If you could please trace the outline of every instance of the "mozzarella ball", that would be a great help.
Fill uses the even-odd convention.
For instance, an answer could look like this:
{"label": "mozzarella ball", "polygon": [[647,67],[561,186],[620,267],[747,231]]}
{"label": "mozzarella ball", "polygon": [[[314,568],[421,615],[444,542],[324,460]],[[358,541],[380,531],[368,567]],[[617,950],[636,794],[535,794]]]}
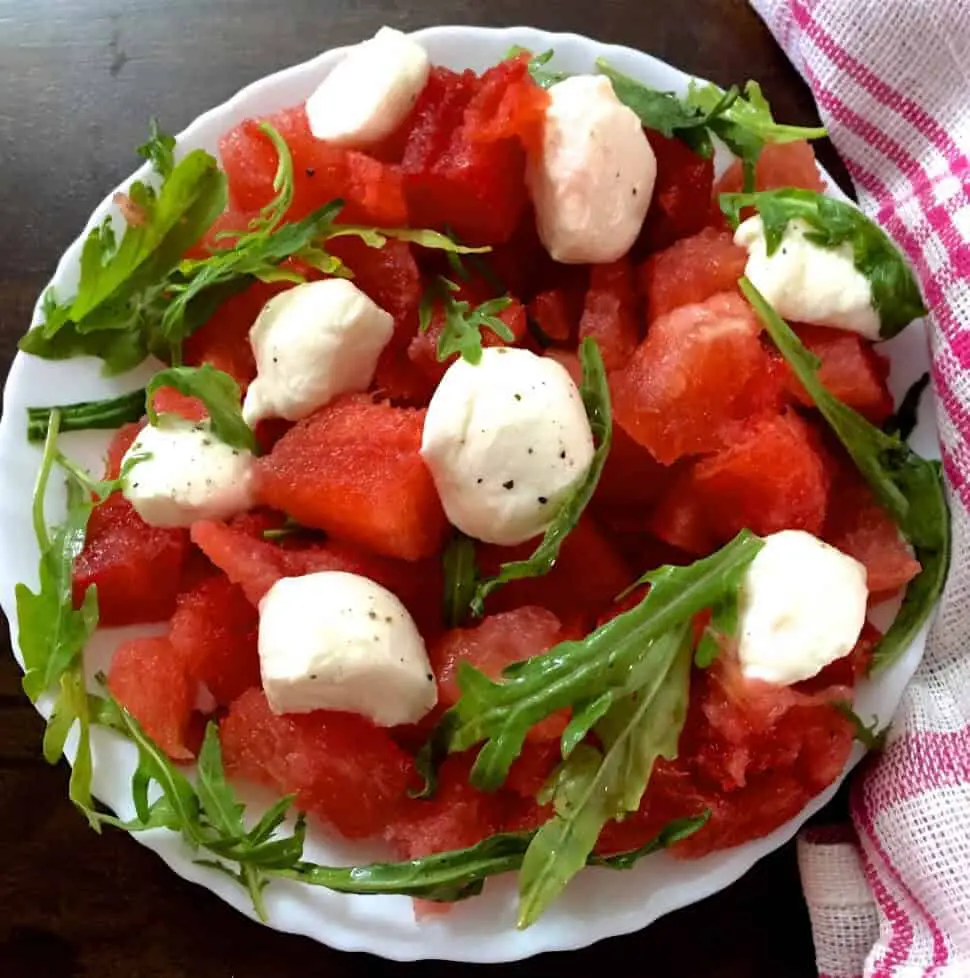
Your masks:
{"label": "mozzarella ball", "polygon": [[164,527],[188,526],[198,520],[225,519],[253,506],[252,477],[255,459],[250,451],[230,446],[215,436],[207,422],[194,423],[169,415],[162,415],[157,425],[149,425],[142,429],[124,456],[123,466],[139,455],[147,455],[131,469],[122,486],[122,493],[142,519],[150,525]]}
{"label": "mozzarella ball", "polygon": [[389,136],[407,117],[427,81],[430,69],[428,56],[421,46],[400,31],[382,27],[373,38],[354,46],[323,81],[305,103],[310,130],[316,138],[351,148],[365,148]]}
{"label": "mozzarella ball", "polygon": [[437,688],[423,640],[408,611],[395,595],[366,577],[342,572],[322,572],[277,580],[260,602],[258,649],[263,687],[272,710],[277,713],[301,713],[321,709],[359,713],[382,727],[418,722],[437,703]]}
{"label": "mozzarella ball", "polygon": [[739,657],[745,677],[781,685],[787,685],[814,677],[827,665],[847,655],[855,647],[865,622],[868,593],[866,569],[861,563],[805,531],[786,530],[765,537],[764,545],[747,569],[740,589],[739,622]]}
{"label": "mozzarella ball", "polygon": [[394,332],[394,319],[351,282],[337,278],[303,284],[276,295],[265,304],[249,334],[257,366],[257,376],[247,391],[243,407],[243,416],[250,425],[265,418],[278,417],[293,421],[304,418],[342,393],[364,391],[371,383],[379,356]]}
{"label": "mozzarella ball", "polygon": [[472,538],[500,545],[513,545],[535,537],[546,530],[564,497],[586,475],[594,453],[593,438],[579,391],[565,369],[555,361],[519,348],[486,347],[478,366],[460,358],[450,366],[431,400],[424,424],[421,453],[432,475],[449,521]]}
{"label": "mozzarella ball", "polygon": [[656,159],[637,115],[618,100],[608,77],[579,75],[560,82],[549,88],[550,103],[546,110],[542,151],[529,161],[527,179],[542,242],[555,260],[566,263],[609,263],[623,256],[631,248],[641,229],[653,194],[657,168]]}
{"label": "mozzarella ball", "polygon": [[855,267],[852,245],[845,243],[833,249],[812,243],[805,236],[813,230],[806,222],[796,219],[789,222],[779,247],[769,257],[762,218],[755,215],[741,224],[735,233],[734,241],[748,252],[745,274],[781,317],[789,321],[843,329],[857,333],[872,341],[880,340],[880,318],[873,305],[870,281]]}

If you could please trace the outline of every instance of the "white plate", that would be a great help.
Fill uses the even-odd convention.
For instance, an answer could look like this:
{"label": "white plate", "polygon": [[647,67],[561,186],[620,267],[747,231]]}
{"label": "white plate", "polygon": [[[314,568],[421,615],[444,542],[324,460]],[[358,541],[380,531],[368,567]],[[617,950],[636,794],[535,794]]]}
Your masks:
{"label": "white plate", "polygon": [[[272,928],[304,935],[339,949],[368,951],[397,961],[432,958],[472,962],[506,962],[546,951],[579,948],[604,938],[639,930],[664,914],[707,897],[735,881],[759,859],[791,839],[801,824],[830,798],[838,786],[833,785],[794,820],[763,839],[691,863],[658,853],[624,874],[602,869],[585,869],[540,922],[524,932],[515,931],[515,895],[513,879],[491,880],[484,895],[460,905],[441,919],[416,923],[409,898],[344,895],[289,883],[273,883],[266,894]],[[0,436],[0,602],[11,624],[16,655],[14,584],[19,581],[36,583],[37,551],[30,523],[31,485],[41,456],[24,438],[25,408],[29,405],[75,401],[108,396],[139,386],[151,374],[150,366],[107,382],[94,361],[47,362],[21,355],[16,358],[6,383]],[[496,62],[513,43],[539,51],[555,48],[557,66],[572,71],[589,71],[598,55],[654,87],[684,93],[689,76],[645,54],[572,35],[549,34],[526,28],[495,30],[466,27],[438,27],[416,33],[435,64],[480,70]],[[247,117],[264,114],[302,101],[341,57],[342,48],[260,80],[195,121],[178,139],[181,151],[202,147],[215,153],[220,135]],[[106,730],[94,730],[95,795],[123,817],[133,817],[129,778],[135,762],[135,748]],[[244,913],[253,915],[246,893],[221,874],[195,865],[182,840],[168,831],[155,831],[134,837],[158,853],[180,876],[205,886]],[[891,670],[859,688],[858,712],[888,721],[923,652],[925,631]],[[916,324],[884,347],[893,357],[892,388],[897,398],[929,365],[923,324]],[[333,841],[318,831],[312,834],[306,857],[321,863],[348,864],[388,855],[380,851]],[[108,437],[87,433],[64,436],[67,453],[97,469]],[[70,296],[76,284],[82,236],[63,255],[51,283],[62,297]],[[924,456],[937,453],[931,397],[924,398],[913,444]],[[102,667],[124,633],[117,630],[98,633],[85,659],[90,674]],[[90,219],[89,228],[112,211],[110,194]],[[862,757],[857,748],[847,765],[846,772]],[[52,491],[51,511],[61,504]],[[124,635],[149,631],[126,629]]]}

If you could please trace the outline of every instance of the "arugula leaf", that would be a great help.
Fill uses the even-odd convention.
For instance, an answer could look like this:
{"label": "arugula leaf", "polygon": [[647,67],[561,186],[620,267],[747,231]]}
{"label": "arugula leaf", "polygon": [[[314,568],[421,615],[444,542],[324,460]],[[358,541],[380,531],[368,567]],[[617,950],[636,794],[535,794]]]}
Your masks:
{"label": "arugula leaf", "polygon": [[478,573],[476,563],[476,553],[474,541],[457,530],[443,553],[444,589],[444,619],[449,628],[459,627],[467,616]]}
{"label": "arugula leaf", "polygon": [[735,590],[731,591],[717,604],[712,609],[711,618],[698,644],[694,661],[697,668],[708,668],[716,660],[722,649],[725,641],[735,637],[738,631],[739,613],[738,605],[740,578],[739,574]]}
{"label": "arugula leaf", "polygon": [[206,728],[203,744],[198,756],[196,789],[202,811],[213,826],[224,834],[234,837],[245,835],[243,819],[244,805],[239,802],[227,781],[223,767],[217,725],[210,722]]}
{"label": "arugula leaf", "polygon": [[174,152],[176,141],[174,137],[160,130],[157,120],[152,118],[149,125],[150,132],[149,139],[143,144],[137,148],[137,153],[151,163],[157,174],[164,179],[170,176],[175,167]]}
{"label": "arugula leaf", "polygon": [[533,80],[539,87],[547,89],[558,82],[569,77],[568,73],[555,71],[546,67],[554,56],[554,51],[550,49],[539,54],[533,54],[529,49],[516,45],[508,50],[502,60],[506,61],[525,55],[530,55],[528,67],[529,73]]}
{"label": "arugula leaf", "polygon": [[368,247],[379,249],[385,247],[388,238],[414,244],[425,249],[443,251],[452,255],[474,255],[492,252],[491,246],[466,246],[457,241],[453,237],[434,230],[413,228],[380,228],[341,224],[336,225],[328,237],[333,238],[345,236],[354,236],[360,238]]}
{"label": "arugula leaf", "polygon": [[29,442],[42,442],[47,438],[51,417],[55,411],[59,415],[61,433],[75,431],[99,429],[116,429],[127,423],[140,420],[145,415],[145,390],[141,389],[109,399],[45,407],[28,407],[27,412],[28,417],[26,434]]}
{"label": "arugula leaf", "polygon": [[763,221],[768,256],[772,255],[780,246],[787,227],[793,221],[803,221],[810,229],[805,236],[810,243],[835,250],[845,245],[852,247],[854,267],[870,282],[873,305],[880,317],[880,337],[887,339],[897,334],[913,320],[926,314],[917,282],[901,253],[882,229],[851,204],[805,189],[786,188],[755,193],[721,195],[720,207],[734,228],[740,223],[742,210],[749,207],[757,209]]}
{"label": "arugula leaf", "polygon": [[942,591],[950,561],[950,516],[946,501],[940,463],[920,458],[897,436],[887,434],[871,424],[829,392],[818,379],[818,361],[746,277],[740,280],[741,290],[756,311],[770,337],[850,456],[880,502],[888,511],[905,537],[913,546],[923,570],[908,586],[902,605],[892,624],[877,646],[870,671],[875,673],[891,664],[908,646],[933,609]]}
{"label": "arugula leaf", "polygon": [[675,819],[668,822],[654,838],[635,850],[606,857],[592,855],[588,861],[589,865],[603,866],[618,870],[629,870],[643,857],[671,846],[693,835],[707,824],[712,814],[711,809],[706,809],[700,815]]}
{"label": "arugula leaf", "polygon": [[459,752],[485,740],[471,773],[472,783],[487,791],[501,786],[531,727],[561,708],[586,703],[608,691],[615,695],[625,695],[645,683],[650,663],[641,668],[653,641],[699,612],[719,602],[727,589],[735,586],[738,571],[748,564],[762,546],[762,541],[745,530],[721,550],[686,567],[665,566],[646,574],[642,580],[652,585],[645,597],[632,609],[603,624],[584,639],[563,642],[507,671],[501,682],[493,682],[466,663],[459,668],[458,682],[462,697],[445,713],[424,751],[431,764],[447,753]]}
{"label": "arugula leaf", "polygon": [[63,461],[56,448],[61,416],[56,410],[50,416],[42,460],[34,492],[32,520],[40,554],[39,587],[36,593],[20,582],[15,589],[19,643],[26,668],[22,686],[33,703],[56,685],[58,692],[45,730],[44,758],[53,765],[63,753],[70,730],[78,724],[78,744],[69,787],[69,797],[96,829],[100,826],[91,795],[91,767],[88,704],[81,658],[84,646],[96,628],[98,617],[96,589],[89,586],[79,608],[75,609],[73,598],[73,565],[84,544],[85,529],[94,505],[89,488],[68,467],[67,514],[64,523],[49,532],[44,511],[46,492],[54,464]]}
{"label": "arugula leaf", "polygon": [[609,78],[617,98],[638,115],[645,127],[656,131],[669,138],[677,137],[687,144],[694,152],[706,159],[711,158],[714,150],[709,131],[712,121],[730,107],[740,94],[735,87],[724,93],[718,103],[704,110],[681,100],[675,94],[654,89],[616,70],[605,59],[601,58],[596,61],[597,69]]}
{"label": "arugula leaf", "polygon": [[832,702],[831,706],[852,724],[855,738],[868,750],[879,751],[883,750],[890,730],[891,724],[880,727],[879,718],[874,716],[870,724],[866,724],[853,708],[851,703],[844,700]]}
{"label": "arugula leaf", "polygon": [[[110,219],[93,229],[85,240],[80,261],[80,278],[76,297],[68,304],[58,305],[53,297],[44,303],[45,319],[20,340],[21,350],[54,360],[84,354],[102,357],[108,374],[135,366],[159,345],[155,327],[163,299],[161,283],[175,269],[181,255],[199,239],[226,206],[226,180],[215,158],[199,149],[188,154],[167,173],[158,190],[137,180],[126,193],[142,220],[126,226],[119,244],[116,240]],[[157,133],[150,143],[156,156],[164,151],[165,138]],[[161,167],[168,163],[160,158]]]}
{"label": "arugula leaf", "polygon": [[214,435],[230,446],[256,453],[258,448],[254,432],[243,419],[241,407],[241,392],[238,384],[230,375],[207,364],[197,367],[174,367],[163,370],[153,376],[146,389],[147,410],[149,422],[157,426],[159,418],[152,402],[154,393],[161,387],[172,387],[184,395],[198,397],[205,405],[209,414],[209,424]]}
{"label": "arugula leaf", "polygon": [[514,342],[514,334],[508,325],[497,316],[513,303],[509,296],[490,299],[473,309],[468,301],[454,299],[454,293],[460,292],[460,286],[443,276],[437,276],[423,294],[419,308],[419,327],[422,332],[427,332],[431,325],[435,309],[439,307],[444,318],[436,352],[438,362],[443,362],[453,355],[458,354],[473,365],[480,363],[482,355],[481,330],[487,328],[504,341]]}
{"label": "arugula leaf", "polygon": [[[823,127],[811,128],[779,124],[775,121],[759,84],[754,81],[747,81],[743,96],[733,100],[729,107],[711,120],[710,129],[741,159],[744,177],[744,190],[754,189],[755,166],[765,144],[824,138],[828,134]],[[701,111],[713,111],[726,93],[714,84],[699,85],[692,82],[687,98],[687,103]]]}
{"label": "arugula leaf", "polygon": [[543,576],[551,571],[557,561],[563,541],[577,524],[596,489],[612,444],[612,415],[609,388],[601,355],[596,341],[587,336],[580,345],[579,354],[583,370],[583,380],[580,391],[596,446],[592,461],[586,473],[563,500],[535,550],[527,559],[502,564],[497,575],[479,580],[470,601],[471,612],[478,618],[484,613],[484,603],[489,595],[504,584],[519,579]]}
{"label": "arugula leaf", "polygon": [[638,809],[657,757],[675,758],[680,734],[686,717],[691,659],[691,623],[684,621],[653,643],[647,654],[652,664],[651,682],[615,703],[595,727],[604,751],[581,743],[555,773],[551,792],[556,815],[539,829],[526,852],[519,876],[519,928],[529,927],[561,893],[567,883],[587,862],[605,823]]}
{"label": "arugula leaf", "polygon": [[60,418],[56,410],[51,417],[33,500],[33,525],[41,555],[39,567],[39,588],[36,594],[22,583],[16,586],[18,641],[25,663],[24,690],[33,702],[54,685],[74,663],[97,624],[96,594],[93,588],[88,590],[79,610],[73,609],[73,562],[82,549],[91,505],[74,479],[68,481],[68,506],[65,522],[49,536],[44,515],[44,501],[52,469],[57,460],[57,440]]}

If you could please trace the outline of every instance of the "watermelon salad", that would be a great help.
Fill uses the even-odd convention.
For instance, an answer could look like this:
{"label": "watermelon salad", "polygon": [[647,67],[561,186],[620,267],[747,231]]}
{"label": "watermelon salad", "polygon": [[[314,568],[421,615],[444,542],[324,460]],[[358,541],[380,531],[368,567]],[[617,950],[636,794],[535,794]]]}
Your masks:
{"label": "watermelon salad", "polygon": [[[43,748],[53,763],[77,731],[70,797],[94,826],[167,827],[247,889],[261,915],[265,888],[277,877],[359,894],[408,893],[424,914],[479,892],[489,875],[518,872],[521,927],[533,923],[586,864],[624,869],[661,847],[689,860],[765,835],[792,818],[841,774],[855,738],[873,746],[878,732],[853,712],[853,687],[903,652],[931,610],[947,572],[949,528],[938,467],[907,448],[917,392],[896,410],[880,345],[924,311],[916,283],[891,241],[852,206],[826,196],[806,130],[776,123],[760,89],[693,85],[685,98],[654,90],[600,62],[590,75],[557,72],[553,54],[516,50],[482,74],[434,66],[414,39],[386,28],[351,50],[304,103],[239,124],[221,137],[218,154],[183,152],[156,125],[141,151],[154,171],[115,196],[116,212],[87,235],[74,297],[45,293],[41,318],[20,345],[43,359],[97,356],[110,376],[153,358],[158,368],[146,388],[102,401],[31,408],[27,436],[44,445],[33,516],[41,557],[38,583],[17,587],[17,609],[27,695],[55,699]],[[133,819],[122,821],[92,800],[92,727],[110,727],[138,745]],[[387,860],[354,867],[314,865],[302,855],[308,825],[319,833],[385,842]],[[106,675],[86,675],[82,650],[95,628],[153,623],[154,635],[120,643]],[[60,434],[113,428],[102,473],[90,474],[60,449]],[[67,480],[67,518],[50,527],[43,502],[55,469]],[[238,791],[261,784],[281,798],[268,812],[244,812]],[[884,635],[866,620],[873,604],[903,599]],[[737,159],[715,179],[714,146],[727,145]]]}

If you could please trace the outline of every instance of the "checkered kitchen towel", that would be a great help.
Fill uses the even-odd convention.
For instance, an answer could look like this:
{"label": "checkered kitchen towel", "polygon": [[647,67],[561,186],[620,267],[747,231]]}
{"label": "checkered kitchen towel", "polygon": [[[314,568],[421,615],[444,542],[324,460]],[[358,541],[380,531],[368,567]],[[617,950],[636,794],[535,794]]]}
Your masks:
{"label": "checkered kitchen towel", "polygon": [[751,0],[754,6],[812,89],[824,121],[855,182],[862,208],[888,231],[916,268],[931,314],[931,345],[943,458],[954,518],[953,564],[942,607],[920,669],[904,696],[887,750],[856,779],[851,802],[855,833],[808,832],[799,842],[799,861],[814,932],[819,973],[830,978],[929,976],[970,978],[970,0]]}

